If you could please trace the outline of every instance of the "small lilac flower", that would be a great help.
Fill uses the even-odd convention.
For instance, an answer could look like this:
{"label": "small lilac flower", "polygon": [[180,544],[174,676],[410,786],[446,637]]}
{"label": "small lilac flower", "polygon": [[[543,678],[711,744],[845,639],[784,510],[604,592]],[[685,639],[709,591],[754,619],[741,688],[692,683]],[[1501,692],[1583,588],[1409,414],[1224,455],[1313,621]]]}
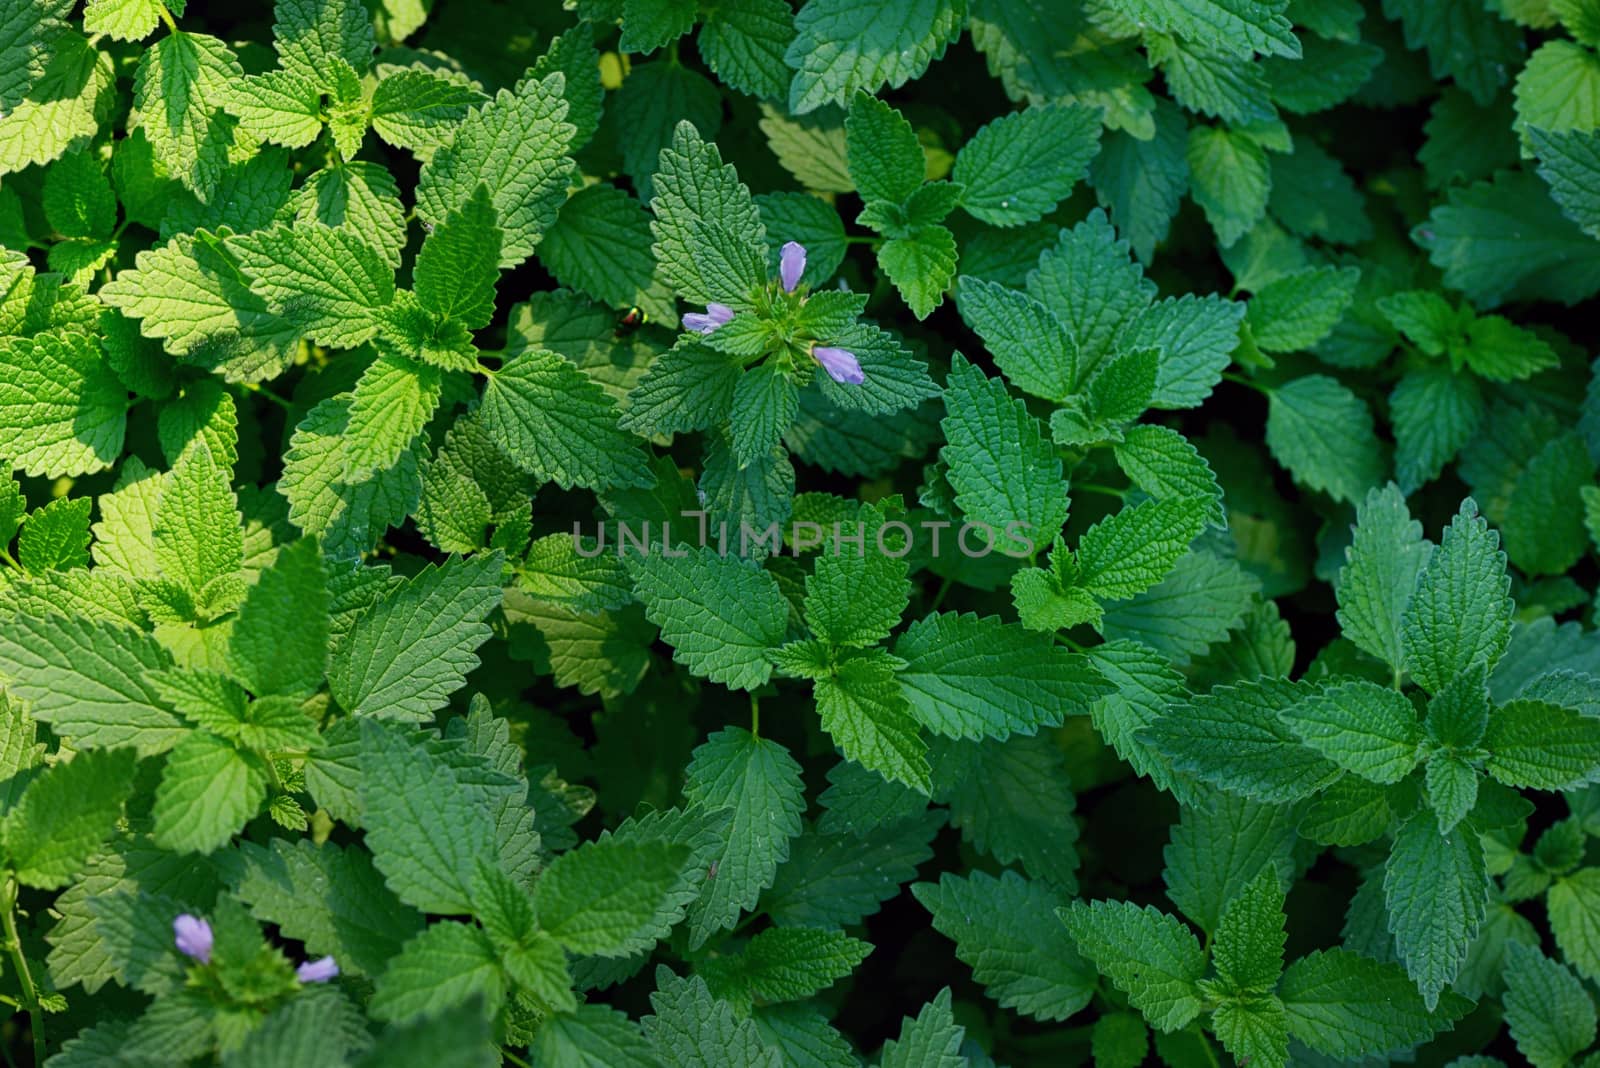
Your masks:
{"label": "small lilac flower", "polygon": [[729,306],[715,302],[711,302],[706,305],[706,313],[686,313],[682,320],[685,329],[703,334],[710,334],[733,319],[735,313]]}
{"label": "small lilac flower", "polygon": [[213,946],[213,933],[211,927],[204,919],[188,914],[181,914],[173,920],[174,942],[179,951],[203,964],[208,964]]}
{"label": "small lilac flower", "polygon": [[805,269],[807,256],[805,247],[794,241],[784,243],[780,251],[780,279],[785,292],[793,292],[799,283]]}
{"label": "small lilac flower", "polygon": [[855,355],[847,350],[835,347],[817,346],[812,349],[812,356],[833,380],[842,384],[859,385],[864,381],[864,373]]}
{"label": "small lilac flower", "polygon": [[296,976],[301,983],[326,982],[338,976],[340,972],[333,956],[325,956],[319,959],[302,963],[296,968]]}

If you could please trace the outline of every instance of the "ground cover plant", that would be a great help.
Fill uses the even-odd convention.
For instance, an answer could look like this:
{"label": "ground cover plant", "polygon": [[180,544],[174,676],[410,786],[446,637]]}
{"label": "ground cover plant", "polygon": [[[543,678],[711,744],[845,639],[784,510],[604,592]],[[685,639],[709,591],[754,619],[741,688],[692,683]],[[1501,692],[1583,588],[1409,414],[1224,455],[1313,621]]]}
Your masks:
{"label": "ground cover plant", "polygon": [[0,994],[7,1065],[272,1068],[778,1068],[1055,1066],[1600,1063],[1600,639],[1594,632],[1600,460],[1600,0],[278,0],[0,0]]}

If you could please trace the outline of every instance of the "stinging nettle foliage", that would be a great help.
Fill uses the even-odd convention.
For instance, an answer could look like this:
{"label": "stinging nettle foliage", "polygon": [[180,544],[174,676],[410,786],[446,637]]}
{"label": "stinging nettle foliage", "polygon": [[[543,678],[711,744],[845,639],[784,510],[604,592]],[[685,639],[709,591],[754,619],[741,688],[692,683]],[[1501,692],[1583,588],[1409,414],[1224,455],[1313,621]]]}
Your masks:
{"label": "stinging nettle foliage", "polygon": [[0,0],[0,994],[8,1065],[263,1068],[881,1068],[1581,1064],[1600,1062],[1600,641],[1593,624],[1600,544],[1600,360],[1600,3],[1595,0],[297,0]]}

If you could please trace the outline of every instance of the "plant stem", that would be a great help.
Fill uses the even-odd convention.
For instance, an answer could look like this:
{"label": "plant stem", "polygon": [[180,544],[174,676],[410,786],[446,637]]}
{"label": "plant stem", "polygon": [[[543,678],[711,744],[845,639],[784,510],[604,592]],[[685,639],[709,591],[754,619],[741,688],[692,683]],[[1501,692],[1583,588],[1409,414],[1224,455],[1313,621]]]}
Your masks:
{"label": "plant stem", "polygon": [[46,1058],[46,1049],[42,1010],[38,994],[17,928],[15,909],[19,886],[9,878],[5,884],[0,921],[3,925],[7,948],[17,974],[23,997],[23,1006],[29,1014],[35,1064],[42,1066]]}
{"label": "plant stem", "polygon": [[531,1068],[528,1061],[523,1059],[509,1050],[502,1048],[501,1052],[504,1058],[520,1068]]}
{"label": "plant stem", "polygon": [[751,735],[759,740],[760,713],[759,715],[759,698],[752,692],[750,697],[751,713]]}

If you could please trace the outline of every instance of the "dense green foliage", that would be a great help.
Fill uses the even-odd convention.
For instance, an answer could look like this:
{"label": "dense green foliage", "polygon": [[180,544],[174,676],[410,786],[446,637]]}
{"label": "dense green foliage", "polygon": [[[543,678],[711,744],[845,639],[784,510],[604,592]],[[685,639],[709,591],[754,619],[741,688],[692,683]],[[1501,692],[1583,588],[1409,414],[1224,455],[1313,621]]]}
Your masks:
{"label": "dense green foliage", "polygon": [[492,1068],[971,1068],[1040,1066],[1595,1063],[1600,978],[1600,568],[1600,329],[1600,0],[276,0],[0,0],[0,908],[7,1063],[72,1068]]}

